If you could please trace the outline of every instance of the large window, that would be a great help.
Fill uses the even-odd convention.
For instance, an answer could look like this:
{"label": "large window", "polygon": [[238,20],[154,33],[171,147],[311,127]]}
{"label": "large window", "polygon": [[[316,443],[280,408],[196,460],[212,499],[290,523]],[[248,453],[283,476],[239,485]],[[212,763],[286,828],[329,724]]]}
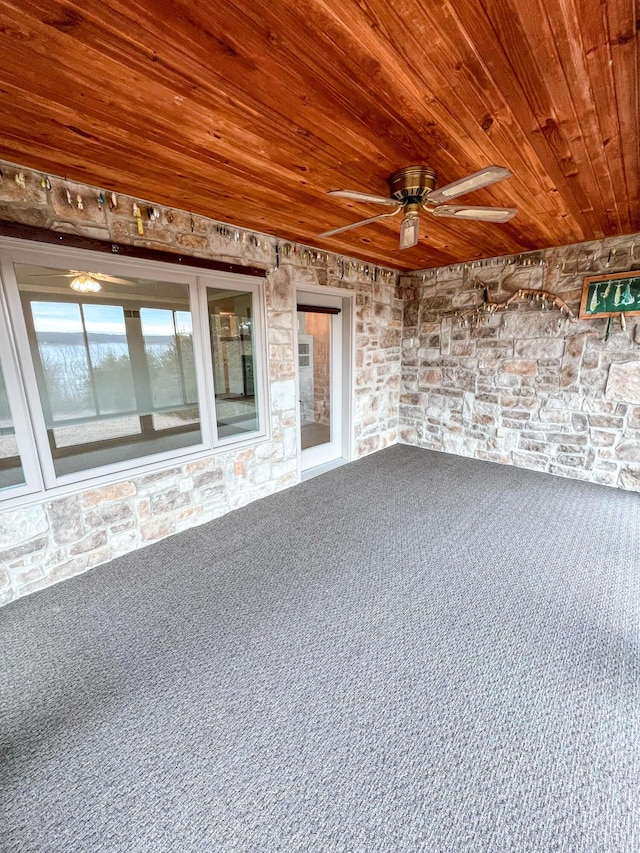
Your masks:
{"label": "large window", "polygon": [[[267,417],[263,410],[265,361],[261,329],[262,307],[256,280],[225,273],[193,274],[161,265],[108,261],[77,253],[4,250],[2,267],[18,348],[25,365],[21,381],[34,413],[33,426],[45,484],[50,487],[263,435]],[[24,478],[4,380],[0,384],[0,487]]]}

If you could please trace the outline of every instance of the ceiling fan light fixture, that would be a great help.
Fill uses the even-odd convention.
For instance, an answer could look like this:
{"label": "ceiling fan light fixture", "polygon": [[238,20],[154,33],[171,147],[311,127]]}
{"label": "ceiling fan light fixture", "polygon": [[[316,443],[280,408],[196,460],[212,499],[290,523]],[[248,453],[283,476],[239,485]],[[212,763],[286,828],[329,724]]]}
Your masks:
{"label": "ceiling fan light fixture", "polygon": [[419,217],[417,213],[411,213],[403,218],[400,230],[400,249],[406,249],[417,245],[419,238]]}
{"label": "ceiling fan light fixture", "polygon": [[70,288],[81,293],[92,293],[99,292],[102,288],[99,282],[86,273],[81,273],[70,282]]}

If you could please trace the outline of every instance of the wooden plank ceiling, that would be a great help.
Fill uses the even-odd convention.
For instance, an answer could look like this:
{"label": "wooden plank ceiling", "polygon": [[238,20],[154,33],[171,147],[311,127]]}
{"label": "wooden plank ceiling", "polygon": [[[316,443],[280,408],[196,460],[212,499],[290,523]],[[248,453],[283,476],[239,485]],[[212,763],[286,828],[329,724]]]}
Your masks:
{"label": "wooden plank ceiling", "polygon": [[[638,63],[638,8],[629,0],[304,0],[0,0],[0,158],[293,240],[407,270],[640,231]],[[436,168],[439,186],[493,163],[509,167],[514,178],[464,197],[463,203],[518,207],[519,215],[507,225],[423,217],[420,245],[400,252],[397,219],[321,240],[318,233],[388,210],[325,195],[331,189],[351,189],[388,196],[387,175],[415,162]]]}

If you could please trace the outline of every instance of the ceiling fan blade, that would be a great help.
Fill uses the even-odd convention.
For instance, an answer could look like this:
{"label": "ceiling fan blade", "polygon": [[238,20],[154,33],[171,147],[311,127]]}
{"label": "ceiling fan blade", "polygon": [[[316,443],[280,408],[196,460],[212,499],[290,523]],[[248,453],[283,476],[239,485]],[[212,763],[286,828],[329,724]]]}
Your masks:
{"label": "ceiling fan blade", "polygon": [[33,278],[38,277],[57,278],[55,277],[70,278],[75,278],[81,275],[87,275],[96,280],[130,286],[135,286],[137,282],[134,282],[105,274],[95,273],[89,273],[81,271],[72,271],[67,273],[48,273],[28,274],[28,276]]}
{"label": "ceiling fan blade", "polygon": [[495,165],[490,165],[459,180],[455,181],[429,193],[427,197],[429,203],[446,201],[450,199],[473,191],[510,177],[512,173],[507,169],[503,167]]}
{"label": "ceiling fan blade", "polygon": [[328,237],[372,223],[376,221],[392,217],[396,215],[401,208],[399,206],[396,210],[390,213],[382,214],[369,218],[335,229],[320,234],[319,237]]}
{"label": "ceiling fan blade", "polygon": [[72,278],[77,276],[78,274],[77,272],[65,273],[67,274],[59,273],[45,273],[31,274],[27,274],[27,277],[45,277],[49,278],[60,277],[65,277]]}
{"label": "ceiling fan blade", "polygon": [[91,274],[93,278],[97,278],[98,280],[113,283],[130,286],[135,286],[136,282],[104,274]]}
{"label": "ceiling fan blade", "polygon": [[337,190],[333,191],[329,191],[328,194],[339,197],[351,199],[356,201],[380,204],[390,206],[394,206],[398,205],[398,201],[394,199],[385,197],[362,193],[354,191],[342,190]]}
{"label": "ceiling fan blade", "polygon": [[509,221],[518,213],[517,209],[513,208],[504,208],[452,205],[442,205],[429,210],[429,212],[438,217],[447,217],[500,223]]}

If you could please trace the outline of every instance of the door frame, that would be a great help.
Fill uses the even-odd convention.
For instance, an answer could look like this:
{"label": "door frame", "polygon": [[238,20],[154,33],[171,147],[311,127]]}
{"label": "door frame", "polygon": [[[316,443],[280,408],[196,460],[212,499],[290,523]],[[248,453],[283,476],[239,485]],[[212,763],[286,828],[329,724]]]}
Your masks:
{"label": "door frame", "polygon": [[[298,474],[299,479],[309,474],[313,475],[343,464],[353,458],[354,439],[353,435],[354,393],[355,339],[355,292],[342,288],[304,284],[295,287],[293,312],[295,374],[297,452]],[[342,410],[342,456],[314,468],[301,469],[301,424],[298,352],[298,338],[297,305],[305,303],[305,293],[311,297],[324,295],[341,298],[342,336],[342,392],[341,396]]]}

